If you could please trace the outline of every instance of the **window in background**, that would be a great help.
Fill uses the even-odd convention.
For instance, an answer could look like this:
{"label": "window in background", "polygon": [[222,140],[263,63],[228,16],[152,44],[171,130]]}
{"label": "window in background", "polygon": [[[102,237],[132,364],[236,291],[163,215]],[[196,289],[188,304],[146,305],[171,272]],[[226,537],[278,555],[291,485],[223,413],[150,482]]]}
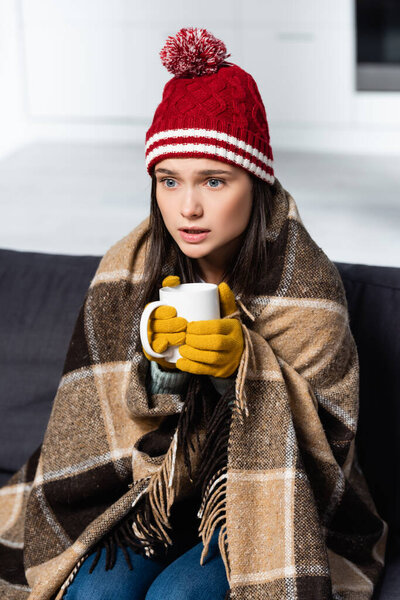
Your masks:
{"label": "window in background", "polygon": [[356,0],[357,53],[357,90],[380,91],[400,91],[400,0]]}

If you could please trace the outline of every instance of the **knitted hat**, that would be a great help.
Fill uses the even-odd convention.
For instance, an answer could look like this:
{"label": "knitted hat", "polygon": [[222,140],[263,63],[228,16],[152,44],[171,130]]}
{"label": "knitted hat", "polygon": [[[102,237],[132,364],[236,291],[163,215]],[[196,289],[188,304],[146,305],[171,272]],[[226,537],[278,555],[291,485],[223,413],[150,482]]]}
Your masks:
{"label": "knitted hat", "polygon": [[160,53],[162,64],[175,76],[165,84],[161,102],[156,109],[152,123],[146,134],[145,154],[147,172],[151,175],[155,164],[169,157],[207,157],[241,167],[270,184],[274,184],[273,158],[265,109],[256,83],[252,76],[238,66],[225,60],[231,55],[226,53],[226,45],[205,29],[195,28],[183,28],[174,36],[169,36]]}

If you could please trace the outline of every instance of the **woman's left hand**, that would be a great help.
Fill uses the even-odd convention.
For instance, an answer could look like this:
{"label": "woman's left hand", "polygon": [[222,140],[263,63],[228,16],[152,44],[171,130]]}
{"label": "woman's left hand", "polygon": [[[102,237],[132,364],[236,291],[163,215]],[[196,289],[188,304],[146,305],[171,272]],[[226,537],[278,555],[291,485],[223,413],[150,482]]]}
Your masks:
{"label": "woman's left hand", "polygon": [[[209,375],[222,378],[227,378],[235,372],[239,365],[244,346],[241,322],[236,318],[221,318],[212,320],[192,321],[187,324],[185,345],[180,346],[179,351],[183,358],[177,359],[176,366],[179,370],[194,374]],[[235,312],[237,308],[234,294],[228,285],[224,282],[218,286],[221,312],[221,317],[225,317]]]}

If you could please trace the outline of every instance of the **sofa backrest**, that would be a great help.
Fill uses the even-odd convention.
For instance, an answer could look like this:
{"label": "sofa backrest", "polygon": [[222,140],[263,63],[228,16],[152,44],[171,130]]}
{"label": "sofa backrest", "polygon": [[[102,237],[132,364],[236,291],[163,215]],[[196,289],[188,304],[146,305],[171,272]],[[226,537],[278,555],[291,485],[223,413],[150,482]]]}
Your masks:
{"label": "sofa backrest", "polygon": [[[0,485],[21,466],[42,440],[62,370],[65,356],[78,312],[89,284],[96,270],[100,257],[90,256],[68,256],[0,249]],[[360,414],[357,442],[359,459],[379,511],[395,531],[400,532],[400,451],[400,268],[381,267],[336,263],[343,280],[348,301],[351,328],[358,348],[360,363]]]}
{"label": "sofa backrest", "polygon": [[357,447],[360,464],[363,470],[379,512],[389,523],[391,551],[400,553],[400,268],[336,263],[343,281],[348,302],[351,329],[357,345],[360,365],[360,411],[357,438]]}
{"label": "sofa backrest", "polygon": [[0,256],[0,469],[0,486],[15,471],[19,469],[30,455],[41,443],[63,367],[65,357],[76,319],[86,291],[99,262],[100,257],[59,255],[0,249]]}

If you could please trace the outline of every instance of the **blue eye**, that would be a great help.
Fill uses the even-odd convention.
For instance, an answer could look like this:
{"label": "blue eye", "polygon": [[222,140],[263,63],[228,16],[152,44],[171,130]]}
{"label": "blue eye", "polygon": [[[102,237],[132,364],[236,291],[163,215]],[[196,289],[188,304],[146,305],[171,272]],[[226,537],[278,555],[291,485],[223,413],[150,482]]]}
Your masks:
{"label": "blue eye", "polygon": [[[166,182],[171,181],[175,183],[175,181],[174,180],[170,178],[166,178],[166,179],[161,180],[164,182]],[[165,187],[175,187],[173,186],[165,185],[167,186]]]}
{"label": "blue eye", "polygon": [[[223,181],[219,179],[213,178],[211,179],[209,179],[208,182],[214,182],[223,183]],[[216,188],[221,186],[217,186],[211,185],[212,188]]]}
{"label": "blue eye", "polygon": [[[209,186],[214,189],[221,187],[219,184],[223,184],[225,182],[221,179],[213,178],[207,179],[207,183],[213,182],[217,182],[217,184],[218,185],[213,185]],[[174,179],[170,178],[164,178],[160,180],[161,183],[165,183],[165,187],[172,189],[177,186],[173,185],[169,185],[168,182],[173,182],[175,185],[176,181]]]}

